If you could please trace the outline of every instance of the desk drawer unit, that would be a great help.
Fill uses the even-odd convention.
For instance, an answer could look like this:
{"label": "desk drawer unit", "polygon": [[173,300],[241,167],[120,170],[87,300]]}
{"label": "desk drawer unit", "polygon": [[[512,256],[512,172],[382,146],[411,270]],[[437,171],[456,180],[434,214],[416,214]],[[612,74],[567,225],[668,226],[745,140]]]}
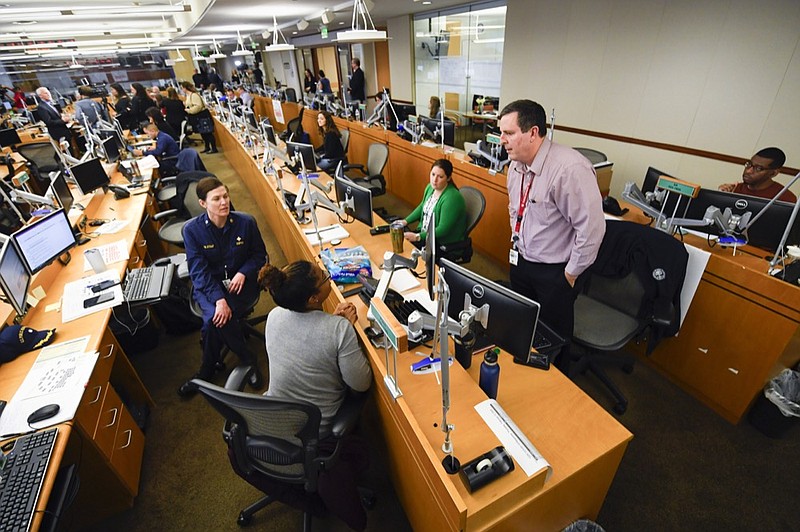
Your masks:
{"label": "desk drawer unit", "polygon": [[105,393],[105,388],[108,383],[118,347],[115,343],[104,342],[93,372],[88,382],[76,414],[76,420],[79,425],[88,436],[93,438],[96,430]]}

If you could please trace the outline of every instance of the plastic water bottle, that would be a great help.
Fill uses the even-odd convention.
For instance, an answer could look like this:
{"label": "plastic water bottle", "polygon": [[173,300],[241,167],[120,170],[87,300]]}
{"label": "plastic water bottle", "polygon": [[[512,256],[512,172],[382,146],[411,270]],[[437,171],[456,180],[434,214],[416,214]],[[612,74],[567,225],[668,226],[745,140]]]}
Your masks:
{"label": "plastic water bottle", "polygon": [[489,398],[493,399],[497,398],[499,380],[500,368],[498,364],[498,358],[499,350],[496,348],[485,353],[483,361],[480,368],[479,387],[486,393]]}

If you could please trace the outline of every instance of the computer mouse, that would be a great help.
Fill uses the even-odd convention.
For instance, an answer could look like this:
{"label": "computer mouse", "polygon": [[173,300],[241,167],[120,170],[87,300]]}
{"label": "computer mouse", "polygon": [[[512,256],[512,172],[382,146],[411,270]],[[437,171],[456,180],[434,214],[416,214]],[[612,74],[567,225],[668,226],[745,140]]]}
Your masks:
{"label": "computer mouse", "polygon": [[56,415],[60,410],[60,406],[57,404],[50,404],[41,407],[30,414],[27,419],[28,424],[36,423],[50,418]]}

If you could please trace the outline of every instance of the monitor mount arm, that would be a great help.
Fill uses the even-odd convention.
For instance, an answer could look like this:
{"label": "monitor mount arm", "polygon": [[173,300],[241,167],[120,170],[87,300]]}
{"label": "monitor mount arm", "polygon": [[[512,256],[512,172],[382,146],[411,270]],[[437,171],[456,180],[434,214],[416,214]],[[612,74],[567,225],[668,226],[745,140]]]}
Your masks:
{"label": "monitor mount arm", "polygon": [[502,171],[510,162],[510,158],[506,157],[506,159],[500,160],[500,158],[502,151],[502,145],[498,144],[491,144],[481,139],[477,143],[477,149],[480,155],[482,156],[490,162],[490,173],[495,174]]}

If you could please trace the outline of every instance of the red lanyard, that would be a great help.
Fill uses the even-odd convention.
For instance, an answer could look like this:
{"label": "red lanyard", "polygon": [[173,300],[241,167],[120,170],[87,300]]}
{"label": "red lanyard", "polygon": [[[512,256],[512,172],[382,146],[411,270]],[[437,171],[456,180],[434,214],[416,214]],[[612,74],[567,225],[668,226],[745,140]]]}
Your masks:
{"label": "red lanyard", "polygon": [[525,173],[523,173],[521,182],[520,183],[520,204],[518,210],[516,219],[516,223],[514,233],[518,235],[520,230],[521,224],[527,204],[531,188],[534,180],[535,175],[531,171],[532,177],[527,188],[523,198],[522,191],[524,181]]}

